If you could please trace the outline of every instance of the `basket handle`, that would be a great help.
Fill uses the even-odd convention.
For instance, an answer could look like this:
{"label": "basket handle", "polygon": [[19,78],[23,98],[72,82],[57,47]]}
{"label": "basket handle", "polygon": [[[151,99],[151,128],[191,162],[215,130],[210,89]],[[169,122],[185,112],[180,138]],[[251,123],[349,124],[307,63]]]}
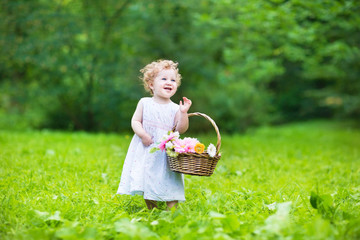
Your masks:
{"label": "basket handle", "polygon": [[[214,128],[217,134],[217,140],[216,151],[216,155],[218,155],[220,150],[221,144],[221,136],[218,128],[214,120],[207,115],[203,113],[197,112],[193,112],[195,113],[190,113],[189,112],[188,117],[195,116],[199,116],[203,117],[209,121],[211,121],[210,122]],[[173,129],[175,132],[176,126],[176,124]]]}

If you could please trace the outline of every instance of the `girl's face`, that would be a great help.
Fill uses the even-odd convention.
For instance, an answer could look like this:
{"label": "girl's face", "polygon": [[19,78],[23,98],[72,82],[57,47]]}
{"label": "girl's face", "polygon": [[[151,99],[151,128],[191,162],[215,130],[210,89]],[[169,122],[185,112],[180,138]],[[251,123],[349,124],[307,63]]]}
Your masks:
{"label": "girl's face", "polygon": [[176,74],[175,70],[171,69],[163,69],[165,70],[161,70],[150,85],[150,89],[152,89],[154,97],[159,98],[163,100],[168,100],[177,92]]}

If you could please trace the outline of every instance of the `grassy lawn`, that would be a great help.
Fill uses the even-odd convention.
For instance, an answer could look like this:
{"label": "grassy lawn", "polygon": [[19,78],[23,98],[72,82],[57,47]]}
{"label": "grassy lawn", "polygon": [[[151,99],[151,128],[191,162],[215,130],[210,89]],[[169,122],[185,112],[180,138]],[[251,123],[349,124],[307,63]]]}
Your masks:
{"label": "grassy lawn", "polygon": [[[185,176],[186,202],[180,204],[178,209],[173,211],[147,210],[141,197],[120,196],[115,194],[118,186],[125,155],[132,135],[69,133],[46,131],[32,131],[26,132],[0,131],[0,239],[270,239],[360,239],[360,130],[347,123],[317,121],[276,127],[263,127],[243,135],[222,135],[222,156],[212,177]],[[200,141],[213,141],[213,134],[197,136]]]}

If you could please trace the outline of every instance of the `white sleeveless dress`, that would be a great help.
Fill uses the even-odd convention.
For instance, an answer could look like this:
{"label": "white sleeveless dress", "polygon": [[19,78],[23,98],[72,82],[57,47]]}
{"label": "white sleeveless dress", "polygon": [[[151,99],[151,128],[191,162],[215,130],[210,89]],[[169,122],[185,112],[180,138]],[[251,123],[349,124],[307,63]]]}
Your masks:
{"label": "white sleeveless dress", "polygon": [[156,103],[152,98],[142,98],[139,103],[143,105],[143,119],[142,123],[144,130],[152,136],[154,143],[147,147],[143,146],[141,139],[135,134],[132,139],[124,163],[121,178],[117,194],[137,195],[143,195],[145,199],[160,201],[185,201],[184,188],[184,182],[183,175],[178,173],[172,172],[169,168],[165,152],[159,151],[149,154],[149,150],[157,144],[168,131],[172,129],[175,123],[175,117],[176,113],[179,109],[179,105],[172,102],[165,104]]}

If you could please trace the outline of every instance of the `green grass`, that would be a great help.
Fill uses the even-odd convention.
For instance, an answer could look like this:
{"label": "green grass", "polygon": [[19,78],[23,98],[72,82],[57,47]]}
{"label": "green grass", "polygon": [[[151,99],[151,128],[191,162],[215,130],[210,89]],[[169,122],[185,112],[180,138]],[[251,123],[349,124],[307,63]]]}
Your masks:
{"label": "green grass", "polygon": [[[0,130],[0,201],[1,205],[0,220],[0,239],[360,239],[360,130],[346,124],[335,122],[307,122],[278,127],[263,127],[244,135],[222,136],[222,156],[212,177],[185,176],[186,202],[180,204],[176,211],[147,210],[142,198],[116,195],[124,159],[131,136],[110,134],[67,133],[43,131],[16,132]],[[214,137],[210,132],[208,136],[197,136],[204,142]],[[315,203],[316,209],[310,204],[311,192]]]}

